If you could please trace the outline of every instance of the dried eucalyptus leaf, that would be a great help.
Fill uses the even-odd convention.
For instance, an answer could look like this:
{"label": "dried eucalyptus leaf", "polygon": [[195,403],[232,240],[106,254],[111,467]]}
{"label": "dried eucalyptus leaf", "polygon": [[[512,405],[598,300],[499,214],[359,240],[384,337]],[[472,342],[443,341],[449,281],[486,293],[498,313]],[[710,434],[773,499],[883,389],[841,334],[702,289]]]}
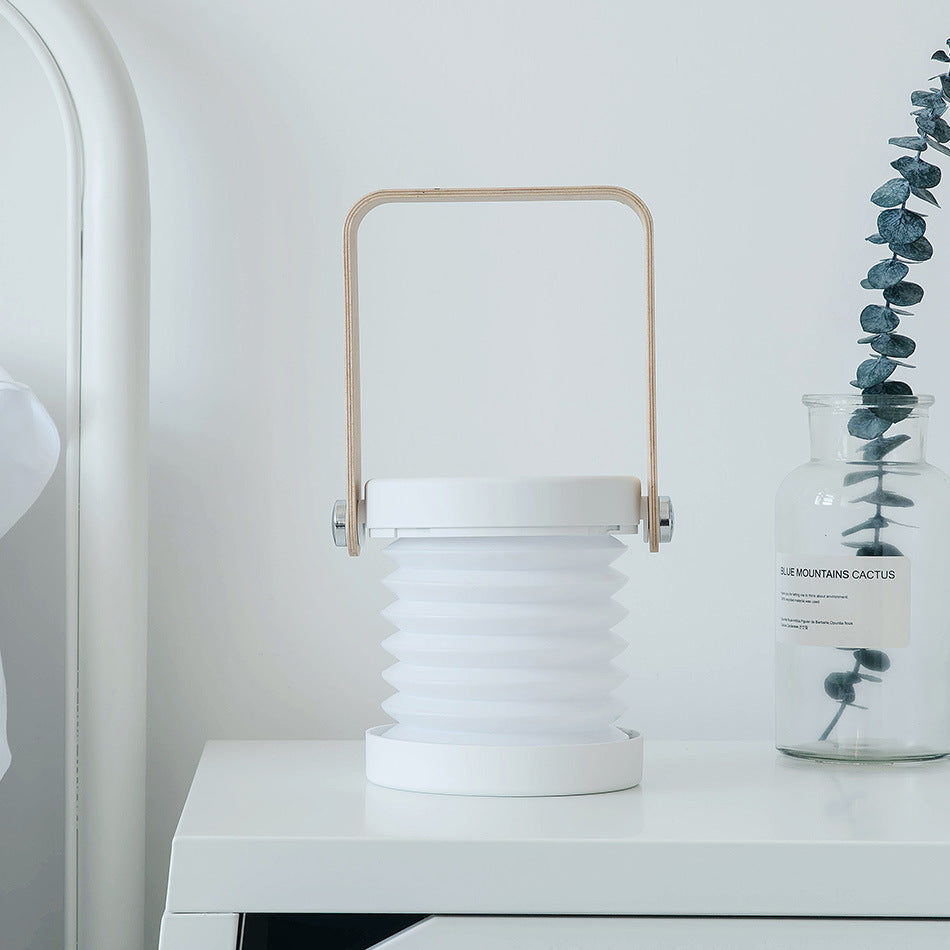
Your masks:
{"label": "dried eucalyptus leaf", "polygon": [[873,350],[886,356],[903,358],[911,356],[916,348],[916,342],[909,337],[891,333],[880,333],[871,344]]}
{"label": "dried eucalyptus leaf", "polygon": [[905,434],[888,437],[882,437],[869,443],[862,449],[862,453],[866,461],[878,461],[882,459],[905,442],[909,440],[910,436]]}
{"label": "dried eucalyptus leaf", "polygon": [[896,328],[900,322],[899,317],[889,308],[877,305],[868,305],[862,311],[860,317],[860,325],[865,332],[875,334],[890,331]]}
{"label": "dried eucalyptus leaf", "polygon": [[847,529],[842,532],[842,536],[848,536],[863,530],[886,528],[890,522],[882,516],[875,515],[859,524]]}
{"label": "dried eucalyptus leaf", "polygon": [[903,281],[884,289],[883,293],[884,299],[891,303],[901,306],[910,306],[916,304],[923,298],[924,294],[923,288],[917,284],[912,282]]}
{"label": "dried eucalyptus leaf", "polygon": [[922,151],[927,149],[927,142],[925,137],[921,135],[919,136],[911,136],[893,137],[888,140],[889,144],[916,151]]}
{"label": "dried eucalyptus leaf", "polygon": [[939,77],[941,85],[942,93],[945,97],[950,97],[950,75],[944,74]]}
{"label": "dried eucalyptus leaf", "polygon": [[950,156],[950,149],[943,145],[932,139],[928,139],[930,146],[937,151],[945,155]]}
{"label": "dried eucalyptus leaf", "polygon": [[888,656],[882,651],[870,649],[860,649],[853,652],[853,655],[856,661],[866,669],[876,672],[886,672],[890,667],[891,663]]}
{"label": "dried eucalyptus leaf", "polygon": [[911,186],[911,191],[913,195],[939,208],[939,203],[930,191],[923,188],[919,188],[915,186]]}
{"label": "dried eucalyptus leaf", "polygon": [[884,381],[893,373],[896,368],[897,364],[884,356],[876,358],[871,358],[862,362],[858,367],[856,373],[856,378],[859,388],[863,389]]}
{"label": "dried eucalyptus leaf", "polygon": [[[931,132],[936,126],[936,121],[946,113],[946,104],[942,102],[938,104],[936,102],[931,105],[914,110],[911,114],[917,117],[918,131],[923,132]],[[922,127],[922,123],[926,123],[926,127]]]}
{"label": "dried eucalyptus leaf", "polygon": [[942,50],[938,50],[933,53],[931,59],[934,60],[950,63],[950,55],[948,55],[946,51]]}
{"label": "dried eucalyptus leaf", "polygon": [[895,424],[901,422],[909,416],[913,410],[913,407],[901,406],[883,407],[885,406],[872,406],[869,410],[875,415],[891,424]]}
{"label": "dried eucalyptus leaf", "polygon": [[891,251],[911,261],[922,262],[930,259],[933,254],[933,248],[927,237],[922,237],[909,244],[895,244],[893,243],[889,245]]}
{"label": "dried eucalyptus leaf", "polygon": [[883,682],[882,678],[869,674],[859,673],[858,676],[863,680],[870,682],[880,683]]}
{"label": "dried eucalyptus leaf", "polygon": [[865,440],[870,440],[878,438],[890,427],[890,423],[878,417],[868,409],[856,409],[848,420],[848,432],[854,437]]}
{"label": "dried eucalyptus leaf", "polygon": [[871,286],[870,282],[865,278],[860,281],[860,286],[865,289],[870,290],[874,290],[875,288]]}
{"label": "dried eucalyptus leaf", "polygon": [[856,556],[863,557],[903,556],[899,549],[895,546],[885,542],[842,542],[844,546],[851,547],[856,549]]}
{"label": "dried eucalyptus leaf", "polygon": [[[909,385],[902,381],[889,380],[864,390],[863,401],[869,404],[869,411],[879,418],[892,424],[902,421],[910,415],[917,400],[913,396],[913,391]],[[880,400],[881,395],[903,397],[900,401],[901,405],[890,405],[888,400]]]}
{"label": "dried eucalyptus leaf", "polygon": [[925,234],[926,224],[922,216],[906,209],[889,209],[881,212],[877,220],[878,232],[889,242],[904,244],[910,244]]}
{"label": "dried eucalyptus leaf", "polygon": [[880,471],[876,469],[863,469],[846,474],[843,481],[844,486],[848,486],[859,483],[866,480],[879,477]]}
{"label": "dried eucalyptus leaf", "polygon": [[904,156],[890,163],[912,186],[923,188],[931,188],[937,186],[940,182],[942,175],[940,168],[917,157]]}
{"label": "dried eucalyptus leaf", "polygon": [[935,118],[933,132],[931,134],[938,143],[944,144],[950,141],[950,125],[942,118]]}
{"label": "dried eucalyptus leaf", "polygon": [[875,234],[867,237],[865,240],[873,244],[879,245],[887,243],[885,239],[879,234]]}
{"label": "dried eucalyptus leaf", "polygon": [[855,698],[855,691],[849,674],[845,672],[835,672],[828,675],[824,682],[824,688],[826,693],[831,699],[849,704],[853,702]]}
{"label": "dried eucalyptus leaf", "polygon": [[[843,485],[847,487],[867,480],[882,477],[882,472],[880,468],[862,468],[846,474],[843,481]],[[919,472],[897,470],[888,472],[888,477],[893,475],[912,476],[918,476]]]}
{"label": "dried eucalyptus leaf", "polygon": [[871,202],[883,208],[899,207],[909,197],[911,185],[905,178],[894,178],[886,182],[874,191],[870,198]]}
{"label": "dried eucalyptus leaf", "polygon": [[908,266],[901,261],[890,259],[882,262],[872,267],[868,272],[867,279],[873,289],[884,289],[900,282],[909,272]]}
{"label": "dried eucalyptus leaf", "polygon": [[942,103],[942,97],[930,91],[917,90],[911,93],[911,101],[912,105],[929,109],[937,106]]}
{"label": "dried eucalyptus leaf", "polygon": [[869,494],[855,500],[851,503],[857,503],[864,502],[885,507],[895,507],[906,508],[915,506],[913,500],[897,493],[881,488],[879,488]]}
{"label": "dried eucalyptus leaf", "polygon": [[[897,380],[888,380],[882,384],[882,394],[893,396],[913,396],[913,390],[910,385],[905,382]],[[916,402],[915,398],[913,401]]]}

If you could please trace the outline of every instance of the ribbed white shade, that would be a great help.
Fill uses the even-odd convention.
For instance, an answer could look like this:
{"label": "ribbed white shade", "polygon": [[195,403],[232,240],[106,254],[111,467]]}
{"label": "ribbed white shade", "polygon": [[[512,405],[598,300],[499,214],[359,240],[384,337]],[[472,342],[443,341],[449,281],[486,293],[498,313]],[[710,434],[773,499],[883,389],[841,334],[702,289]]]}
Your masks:
{"label": "ribbed white shade", "polygon": [[383,674],[386,680],[399,691],[382,705],[397,724],[386,733],[389,739],[432,743],[533,746],[607,742],[626,737],[613,724],[624,708],[611,694],[625,676],[611,661],[626,645],[611,629],[627,612],[611,598],[625,584],[625,576],[609,566],[626,548],[610,535],[582,536],[466,538],[402,538],[386,548],[398,569],[384,581],[400,598],[383,613],[399,630],[383,644],[399,661]]}

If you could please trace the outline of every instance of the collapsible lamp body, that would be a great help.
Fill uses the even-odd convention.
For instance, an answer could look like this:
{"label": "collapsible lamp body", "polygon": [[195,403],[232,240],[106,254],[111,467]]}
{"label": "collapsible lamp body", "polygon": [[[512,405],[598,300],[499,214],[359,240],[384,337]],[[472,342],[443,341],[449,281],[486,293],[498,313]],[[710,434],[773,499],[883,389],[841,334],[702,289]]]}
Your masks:
{"label": "collapsible lamp body", "polygon": [[[612,629],[627,613],[613,598],[626,579],[611,565],[626,548],[615,535],[636,535],[643,520],[652,551],[672,534],[670,503],[655,494],[655,442],[650,446],[651,490],[644,499],[636,477],[450,478],[370,479],[361,492],[359,469],[358,358],[356,336],[355,232],[360,219],[352,213],[347,223],[347,457],[354,493],[334,508],[334,537],[356,555],[362,537],[391,540],[386,552],[397,568],[385,581],[397,598],[383,613],[397,630],[383,645],[398,661],[382,675],[396,691],[382,706],[394,723],[367,731],[366,776],[376,784],[400,789],[456,794],[522,796],[579,794],[617,790],[639,784],[642,771],[642,737],[614,725],[624,708],[611,694],[625,676],[612,661],[627,645]],[[478,200],[499,190],[451,192],[383,192],[369,196],[353,209],[390,200]],[[501,189],[510,200],[574,197],[615,197],[619,189]],[[648,416],[653,413],[652,280],[648,280]],[[652,243],[648,240],[648,273],[652,278]],[[655,415],[648,429],[655,438]]]}
{"label": "collapsible lamp body", "polygon": [[458,479],[373,479],[366,484],[366,531],[369,537],[395,538],[386,551],[397,567],[385,582],[399,599],[383,612],[398,630],[383,645],[398,661],[383,676],[398,692],[382,705],[395,724],[371,730],[367,737],[367,776],[377,784],[432,792],[520,795],[567,794],[621,789],[638,783],[641,770],[641,740],[613,726],[623,707],[611,695],[624,676],[611,661],[626,645],[611,629],[627,613],[613,598],[626,579],[610,566],[625,548],[608,530],[635,533],[639,522],[640,482],[634,478]]}

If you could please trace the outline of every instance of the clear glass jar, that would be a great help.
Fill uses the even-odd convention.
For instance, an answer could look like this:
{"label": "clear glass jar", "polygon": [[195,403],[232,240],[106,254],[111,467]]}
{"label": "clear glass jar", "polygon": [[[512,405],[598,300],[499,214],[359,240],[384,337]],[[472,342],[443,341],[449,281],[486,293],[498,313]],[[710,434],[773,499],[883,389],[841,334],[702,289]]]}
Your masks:
{"label": "clear glass jar", "polygon": [[804,396],[809,412],[811,460],[788,475],[777,492],[776,509],[776,743],[778,750],[799,757],[873,762],[930,759],[950,754],[950,478],[925,461],[925,439],[931,396]]}

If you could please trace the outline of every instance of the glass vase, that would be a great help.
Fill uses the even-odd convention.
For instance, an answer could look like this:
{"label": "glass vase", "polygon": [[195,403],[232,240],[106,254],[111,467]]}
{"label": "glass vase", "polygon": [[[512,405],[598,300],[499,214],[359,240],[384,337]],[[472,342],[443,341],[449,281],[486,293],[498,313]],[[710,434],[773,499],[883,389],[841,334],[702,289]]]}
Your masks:
{"label": "glass vase", "polygon": [[785,477],[776,499],[776,745],[780,751],[799,757],[870,762],[935,759],[950,753],[950,478],[925,460],[925,435],[932,396],[804,396],[809,413],[811,460]]}

